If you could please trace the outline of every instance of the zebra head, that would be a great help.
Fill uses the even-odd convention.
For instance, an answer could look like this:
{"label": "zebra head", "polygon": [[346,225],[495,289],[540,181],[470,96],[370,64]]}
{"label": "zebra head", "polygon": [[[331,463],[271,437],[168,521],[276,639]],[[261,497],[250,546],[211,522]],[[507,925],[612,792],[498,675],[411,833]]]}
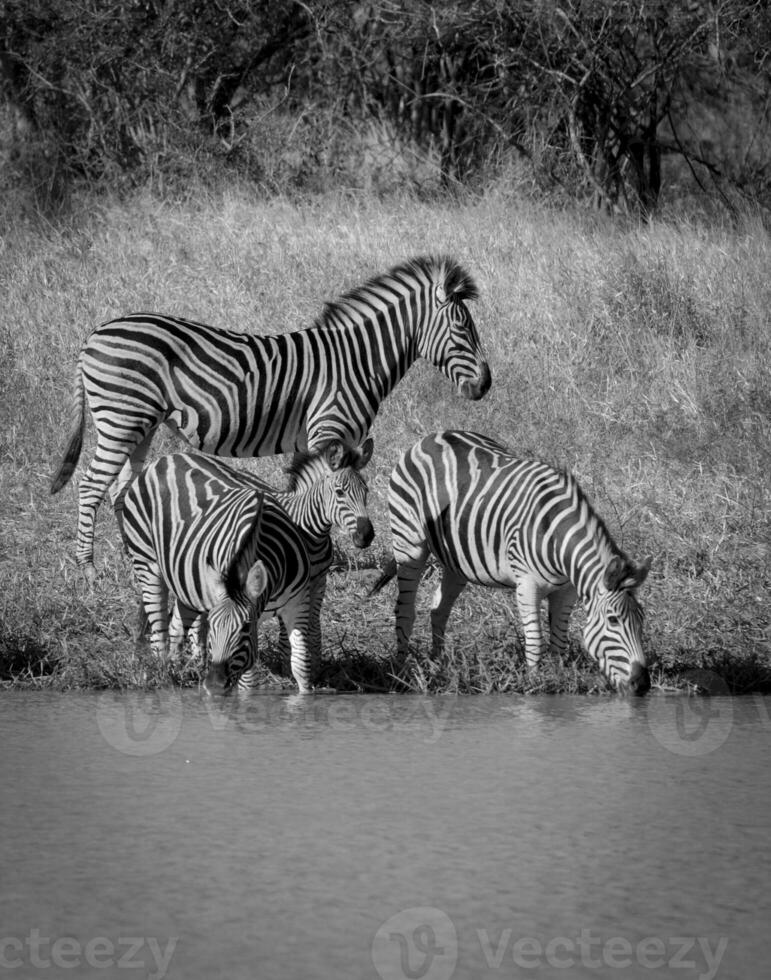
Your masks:
{"label": "zebra head", "polygon": [[243,574],[238,567],[240,563],[237,557],[226,576],[222,576],[209,564],[207,572],[211,577],[210,584],[217,600],[208,613],[208,628],[207,645],[209,666],[204,682],[204,688],[209,693],[221,692],[235,685],[238,679],[252,664],[254,653],[250,638],[250,629],[256,605],[268,586],[268,576],[263,562],[258,560]]}
{"label": "zebra head", "polygon": [[313,525],[314,533],[327,533],[332,526],[349,535],[356,548],[368,548],[374,537],[374,530],[367,511],[368,486],[361,472],[371,458],[374,442],[370,437],[359,448],[351,449],[338,440],[332,440],[316,454],[296,454],[289,469],[289,489],[293,494],[308,492],[311,513],[305,514],[305,520]]}
{"label": "zebra head", "polygon": [[635,590],[646,580],[651,564],[651,557],[639,565],[617,554],[607,563],[600,583],[588,605],[584,639],[588,651],[615,689],[623,693],[645,695],[650,688],[650,679],[642,644],[643,611],[636,597]]}
{"label": "zebra head", "polygon": [[487,393],[491,385],[491,375],[489,366],[483,355],[476,327],[465,301],[478,298],[478,289],[470,275],[453,260],[443,258],[436,260],[415,260],[430,279],[427,311],[418,333],[418,353],[442,371],[456,386],[462,395],[471,400],[478,400]]}

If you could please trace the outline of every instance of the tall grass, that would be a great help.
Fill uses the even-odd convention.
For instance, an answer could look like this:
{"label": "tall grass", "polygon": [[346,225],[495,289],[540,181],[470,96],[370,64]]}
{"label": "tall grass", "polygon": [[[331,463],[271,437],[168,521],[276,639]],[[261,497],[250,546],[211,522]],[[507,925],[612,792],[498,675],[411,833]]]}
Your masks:
{"label": "tall grass", "polygon": [[[446,251],[471,270],[482,291],[473,311],[495,375],[491,393],[481,403],[465,403],[436,370],[420,362],[384,404],[373,428],[376,450],[369,475],[376,542],[362,559],[341,543],[324,615],[327,681],[364,689],[483,690],[598,690],[603,684],[579,650],[581,615],[575,616],[573,656],[567,664],[549,664],[535,681],[522,671],[522,639],[511,594],[469,588],[448,623],[448,651],[441,665],[430,663],[427,617],[431,580],[420,591],[415,656],[398,666],[393,663],[393,591],[367,600],[367,570],[383,563],[390,547],[386,501],[388,476],[398,454],[426,432],[451,426],[491,434],[519,453],[536,455],[574,470],[620,544],[637,558],[653,554],[653,569],[641,595],[647,613],[646,638],[658,683],[682,685],[700,669],[722,676],[732,691],[771,688],[771,328],[771,242],[761,222],[748,215],[739,225],[712,225],[675,216],[645,225],[615,222],[578,212],[548,210],[503,194],[441,204],[408,198],[384,201],[337,194],[300,203],[260,199],[235,190],[172,204],[139,193],[131,201],[84,197],[57,226],[4,213],[0,243],[2,371],[0,413],[0,676],[10,683],[117,686],[166,682],[135,633],[136,596],[109,507],[100,510],[95,543],[100,579],[90,592],[73,564],[77,481],[53,499],[47,490],[69,429],[70,393],[78,347],[90,326],[133,310],[164,311],[259,333],[284,332],[309,324],[325,302],[407,256]],[[284,460],[274,457],[246,464],[280,485]],[[153,447],[157,453],[178,445],[165,435]],[[271,629],[266,629],[265,657],[271,671]],[[90,457],[94,435],[90,427],[82,462]]]}

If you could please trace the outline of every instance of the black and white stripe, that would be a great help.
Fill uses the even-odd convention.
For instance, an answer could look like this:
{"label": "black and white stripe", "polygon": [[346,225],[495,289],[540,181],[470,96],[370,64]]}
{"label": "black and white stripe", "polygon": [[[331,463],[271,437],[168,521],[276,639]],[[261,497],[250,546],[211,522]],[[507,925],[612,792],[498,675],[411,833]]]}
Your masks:
{"label": "black and white stripe", "polygon": [[[176,616],[184,631],[204,610],[208,615],[208,641],[212,661],[225,665],[235,677],[251,665],[250,622],[267,601],[269,580],[262,554],[261,538],[265,513],[265,496],[249,487],[232,486],[216,494],[201,472],[183,456],[162,456],[143,472],[131,486],[125,500],[125,541],[150,628],[152,650],[164,660],[170,653],[168,608],[170,594],[176,599]],[[179,629],[172,642],[172,651],[182,642]]]}
{"label": "black and white stripe", "polygon": [[92,578],[95,512],[109,487],[119,520],[123,491],[143,463],[155,430],[163,422],[197,449],[218,456],[244,457],[317,450],[335,438],[351,448],[362,444],[382,402],[417,358],[424,357],[440,369],[468,399],[479,399],[490,389],[490,374],[467,303],[478,295],[473,279],[454,261],[445,257],[422,257],[406,262],[327,305],[319,319],[310,328],[282,335],[256,336],[157,314],[136,314],[103,324],[91,332],[80,352],[75,383],[73,430],[63,460],[51,486],[52,494],[63,488],[71,476],[81,453],[87,400],[95,424],[97,440],[94,456],[80,483],[76,557]]}
{"label": "black and white stripe", "polygon": [[[124,507],[125,538],[141,583],[149,578],[144,569],[152,560],[164,573],[167,568],[183,570],[166,584],[178,600],[171,626],[171,653],[175,656],[188,629],[196,644],[203,616],[208,613],[209,665],[204,686],[213,691],[235,685],[245,689],[253,683],[254,640],[257,622],[263,613],[277,613],[289,645],[291,670],[301,692],[310,691],[321,647],[320,613],[328,569],[332,560],[331,526],[349,533],[356,547],[367,547],[375,534],[366,511],[367,487],[359,472],[371,456],[372,444],[370,439],[361,450],[349,451],[336,440],[319,453],[297,455],[291,465],[288,492],[277,491],[254,475],[233,468],[214,458],[181,454],[163,457],[149,466],[129,488]],[[174,549],[177,537],[171,528],[195,526],[197,535],[216,536],[220,510],[230,510],[231,502],[242,498],[264,498],[258,545],[259,555],[266,579],[264,593],[252,607],[239,650],[224,656],[221,644],[212,640],[211,612],[204,603],[190,601],[200,596],[187,580],[196,581],[199,544],[190,549],[195,561],[186,561],[184,556],[163,554]],[[150,557],[143,542],[152,536],[156,553]],[[153,499],[154,507],[137,505],[147,497]],[[153,598],[145,593],[149,617]],[[179,539],[184,550],[188,535]],[[157,574],[151,587],[158,589]]]}
{"label": "black and white stripe", "polygon": [[467,583],[514,588],[524,632],[527,664],[535,668],[541,657],[544,644],[540,603],[548,601],[551,652],[561,655],[566,651],[569,615],[578,598],[586,610],[584,638],[588,652],[615,688],[643,694],[651,687],[642,644],[643,613],[634,592],[647,576],[651,559],[637,565],[618,548],[573,475],[536,460],[517,458],[491,439],[468,432],[446,431],[424,437],[402,456],[392,472],[389,489],[389,507],[395,560],[374,587],[375,592],[397,573],[399,593],[396,608],[397,645],[401,654],[406,654],[414,623],[416,588],[429,555],[433,555],[442,567],[442,580],[433,599],[431,617],[434,655],[441,653],[447,620],[454,602]]}

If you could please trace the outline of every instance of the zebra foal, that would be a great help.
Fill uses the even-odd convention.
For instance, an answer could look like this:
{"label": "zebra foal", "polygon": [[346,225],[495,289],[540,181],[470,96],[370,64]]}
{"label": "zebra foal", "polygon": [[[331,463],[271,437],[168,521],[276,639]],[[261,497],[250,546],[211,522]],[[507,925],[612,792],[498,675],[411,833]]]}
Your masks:
{"label": "zebra foal", "polygon": [[200,451],[216,456],[245,457],[318,450],[335,439],[350,447],[362,444],[380,406],[417,358],[423,357],[440,369],[467,399],[480,399],[490,389],[491,377],[467,303],[477,297],[477,286],[465,270],[448,257],[420,257],[399,265],[326,306],[314,326],[282,335],[256,336],[157,314],[135,314],[95,327],[80,350],[75,377],[72,432],[60,466],[52,481],[51,492],[56,494],[72,477],[82,449],[87,400],[98,436],[94,455],[79,484],[76,559],[90,580],[94,578],[93,541],[97,508],[109,488],[120,524],[123,490],[143,465],[155,430],[164,423]]}
{"label": "zebra foal", "polygon": [[[288,487],[281,491],[247,471],[236,471],[213,458],[195,457],[196,465],[210,480],[213,487],[235,481],[265,494],[268,502],[262,545],[268,572],[267,602],[261,615],[278,614],[282,649],[288,648],[295,678],[302,691],[301,676],[312,676],[320,660],[322,647],[321,612],[329,569],[333,561],[332,527],[348,535],[356,548],[367,548],[375,536],[366,508],[368,489],[361,472],[371,458],[374,442],[369,438],[359,450],[349,451],[336,441],[318,454],[296,453],[288,469]],[[297,591],[300,579],[287,573],[294,563],[281,562],[281,534],[286,525],[272,513],[274,500],[284,510],[301,534],[308,561],[307,597],[303,590]],[[171,627],[172,636],[184,634],[179,612],[176,608]],[[294,536],[285,537],[282,553],[292,555],[296,549]],[[249,670],[240,677],[239,688],[252,687],[253,672]],[[252,622],[252,636],[255,643],[258,616]],[[307,599],[307,626],[301,625]]]}
{"label": "zebra foal", "polygon": [[[350,534],[355,547],[369,546],[375,533],[366,511],[367,487],[359,472],[371,457],[372,443],[369,439],[360,450],[349,451],[336,440],[319,453],[296,455],[290,467],[289,489],[282,493],[250,473],[238,471],[211,457],[174,454],[150,465],[130,487],[125,503],[125,534],[130,553],[136,552],[136,499],[145,485],[156,485],[157,509],[178,509],[183,523],[199,511],[208,512],[211,501],[224,502],[243,494],[264,499],[259,545],[261,562],[266,578],[264,592],[251,609],[250,622],[253,637],[261,614],[277,613],[290,650],[292,672],[301,692],[309,692],[321,645],[320,611],[332,555],[331,526]],[[242,647],[236,655],[224,656],[210,644],[209,666],[204,685],[211,692],[233,686],[248,688],[253,680],[254,646],[247,627]],[[171,653],[177,654],[185,634],[191,627],[195,647],[205,609],[183,600],[177,602],[171,626]],[[190,505],[190,488],[195,487],[194,503]]]}
{"label": "zebra foal", "polygon": [[396,631],[399,654],[405,655],[414,623],[416,587],[430,553],[442,567],[442,579],[433,599],[431,617],[434,656],[442,651],[447,620],[455,600],[468,583],[514,588],[524,630],[527,666],[538,665],[545,645],[541,622],[541,603],[547,600],[551,651],[560,656],[566,651],[568,623],[573,606],[579,598],[586,612],[584,639],[588,652],[615,689],[644,695],[651,686],[642,645],[643,614],[634,592],[646,579],[652,559],[636,564],[619,549],[574,477],[537,460],[519,459],[489,438],[464,431],[443,431],[424,437],[403,455],[392,471],[389,487],[389,510],[395,557],[371,591],[378,592],[395,573],[398,577]]}

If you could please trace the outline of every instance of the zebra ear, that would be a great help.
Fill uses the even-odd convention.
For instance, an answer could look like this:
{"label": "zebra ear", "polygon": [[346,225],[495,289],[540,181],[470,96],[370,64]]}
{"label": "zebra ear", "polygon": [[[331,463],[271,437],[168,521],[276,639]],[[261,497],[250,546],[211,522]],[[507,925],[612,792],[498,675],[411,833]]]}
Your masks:
{"label": "zebra ear", "polygon": [[263,561],[259,560],[253,564],[248,573],[244,589],[245,594],[251,603],[255,604],[267,587],[267,574]]}
{"label": "zebra ear", "polygon": [[[250,577],[259,565],[266,582],[267,578],[264,566],[259,560],[250,565],[247,564],[258,548],[258,538],[263,517],[265,496],[263,492],[259,492],[247,502],[247,507],[252,510],[251,523],[242,533],[233,558],[224,579],[226,593],[232,596],[240,592],[245,592],[249,598]],[[259,596],[265,587],[264,582],[257,594]],[[260,575],[259,570],[254,573]]]}
{"label": "zebra ear", "polygon": [[635,578],[635,587],[642,585],[646,579],[650,570],[653,560],[652,556],[648,556],[636,567]]}
{"label": "zebra ear", "polygon": [[329,441],[323,449],[322,453],[326,459],[331,470],[335,471],[341,468],[345,463],[348,454],[346,448],[340,440],[334,439]]}
{"label": "zebra ear", "polygon": [[604,585],[609,591],[613,591],[636,588],[644,582],[648,574],[652,561],[652,557],[648,557],[642,563],[638,565],[628,559],[618,556],[614,556],[606,567],[604,575]]}
{"label": "zebra ear", "polygon": [[357,471],[362,469],[370,462],[374,448],[374,440],[368,437],[357,452],[355,460],[353,464]]}

